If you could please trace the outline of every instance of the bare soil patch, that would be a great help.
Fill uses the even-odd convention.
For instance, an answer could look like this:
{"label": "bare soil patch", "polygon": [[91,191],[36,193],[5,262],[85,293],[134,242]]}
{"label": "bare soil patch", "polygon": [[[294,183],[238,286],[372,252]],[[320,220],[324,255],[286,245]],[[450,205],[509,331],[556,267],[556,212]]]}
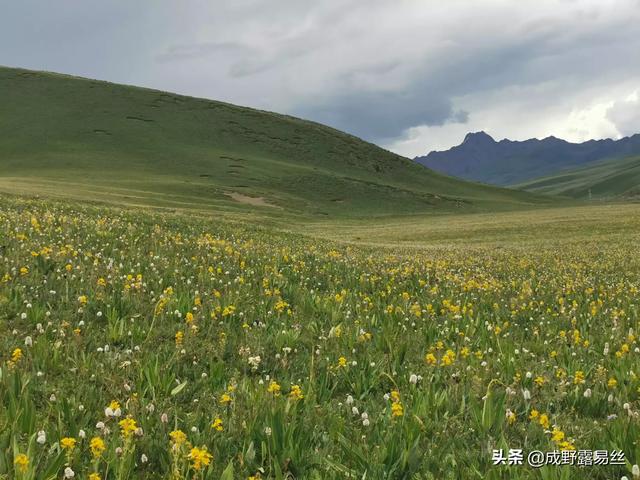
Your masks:
{"label": "bare soil patch", "polygon": [[234,200],[241,203],[256,206],[276,208],[281,208],[277,206],[270,203],[263,197],[254,197],[235,192],[225,194]]}

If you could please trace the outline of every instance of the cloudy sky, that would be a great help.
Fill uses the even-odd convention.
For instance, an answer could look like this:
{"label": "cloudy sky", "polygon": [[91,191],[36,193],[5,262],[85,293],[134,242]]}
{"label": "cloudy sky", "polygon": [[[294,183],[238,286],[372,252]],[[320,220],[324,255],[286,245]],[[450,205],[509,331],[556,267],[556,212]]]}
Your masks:
{"label": "cloudy sky", "polygon": [[629,135],[640,131],[640,0],[314,0],[100,0],[22,0],[4,3],[0,17],[0,64],[61,72],[200,96],[300,116],[337,127],[410,157],[459,144],[468,131],[484,130],[496,138],[522,139],[552,135],[572,141]]}

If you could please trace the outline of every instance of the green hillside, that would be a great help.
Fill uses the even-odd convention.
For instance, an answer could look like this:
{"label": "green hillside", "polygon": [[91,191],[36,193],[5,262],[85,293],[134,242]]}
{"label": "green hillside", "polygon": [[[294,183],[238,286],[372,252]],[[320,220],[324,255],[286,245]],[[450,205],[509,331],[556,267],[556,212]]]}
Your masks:
{"label": "green hillside", "polygon": [[329,217],[507,209],[547,202],[534,195],[469,183],[440,175],[406,159],[349,135],[315,123],[281,115],[198,98],[56,74],[0,67],[0,190],[77,198],[91,198],[114,203],[182,208],[214,208],[219,211],[251,211],[276,217],[291,213],[322,218]]}
{"label": "green hillside", "polygon": [[612,159],[598,163],[589,167],[562,172],[556,175],[537,179],[517,185],[514,187],[542,194],[559,195],[582,199],[591,197],[597,199],[640,199],[640,156],[633,156],[621,159]]}

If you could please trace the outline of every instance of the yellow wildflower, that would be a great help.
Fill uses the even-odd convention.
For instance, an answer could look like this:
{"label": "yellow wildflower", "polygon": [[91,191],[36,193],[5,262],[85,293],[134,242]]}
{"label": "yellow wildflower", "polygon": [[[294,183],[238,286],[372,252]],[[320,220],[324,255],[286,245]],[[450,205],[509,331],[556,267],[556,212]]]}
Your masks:
{"label": "yellow wildflower", "polygon": [[129,438],[138,428],[135,420],[131,417],[127,417],[119,422],[119,425],[121,430],[121,434],[123,438]]}
{"label": "yellow wildflower", "polygon": [[558,443],[558,446],[560,450],[576,450],[575,446],[570,442],[568,441],[563,441]]}
{"label": "yellow wildflower", "polygon": [[96,458],[100,457],[105,450],[106,448],[104,441],[99,437],[93,437],[90,442],[90,448],[93,456]]}
{"label": "yellow wildflower", "polygon": [[452,364],[455,360],[456,354],[451,350],[447,350],[445,354],[443,356],[441,360],[441,364],[445,366],[448,366]]}
{"label": "yellow wildflower", "polygon": [[16,468],[19,472],[24,473],[27,471],[29,463],[29,458],[24,454],[18,454],[15,459],[14,462]]}
{"label": "yellow wildflower", "polygon": [[539,418],[539,423],[543,428],[548,429],[550,425],[550,422],[547,414],[541,414]]}
{"label": "yellow wildflower", "polygon": [[395,417],[399,417],[404,415],[403,407],[401,403],[399,402],[394,402],[396,403],[392,403],[391,408],[392,416]]}
{"label": "yellow wildflower", "polygon": [[268,392],[273,394],[275,396],[279,396],[280,394],[281,387],[280,386],[277,382],[273,381],[271,381],[267,389]]}
{"label": "yellow wildflower", "polygon": [[169,433],[169,435],[174,444],[175,444],[179,446],[185,443],[186,441],[186,434],[180,430],[175,430]]}
{"label": "yellow wildflower", "polygon": [[61,439],[60,444],[61,448],[70,451],[74,449],[77,442],[75,438],[69,437],[65,437]]}
{"label": "yellow wildflower", "polygon": [[220,432],[224,430],[223,422],[221,418],[215,418],[211,425],[211,427],[217,431],[221,431]]}
{"label": "yellow wildflower", "polygon": [[432,353],[428,353],[425,357],[425,361],[430,365],[436,365],[437,361],[437,360],[434,354]]}
{"label": "yellow wildflower", "polygon": [[22,351],[20,348],[15,348],[12,353],[11,360],[12,362],[17,363],[22,357],[23,356]]}
{"label": "yellow wildflower", "polygon": [[557,428],[554,428],[551,433],[551,440],[557,443],[561,442],[564,440],[565,436],[564,432],[563,432]]}
{"label": "yellow wildflower", "polygon": [[200,448],[196,447],[192,448],[188,456],[192,463],[192,468],[198,471],[209,465],[212,459],[212,455],[208,452],[206,446]]}
{"label": "yellow wildflower", "polygon": [[222,315],[223,317],[231,315],[235,312],[236,308],[234,305],[230,305],[226,307],[225,307],[222,313]]}
{"label": "yellow wildflower", "polygon": [[301,387],[298,385],[292,385],[290,390],[289,397],[293,399],[294,400],[298,400],[303,398],[304,396]]}

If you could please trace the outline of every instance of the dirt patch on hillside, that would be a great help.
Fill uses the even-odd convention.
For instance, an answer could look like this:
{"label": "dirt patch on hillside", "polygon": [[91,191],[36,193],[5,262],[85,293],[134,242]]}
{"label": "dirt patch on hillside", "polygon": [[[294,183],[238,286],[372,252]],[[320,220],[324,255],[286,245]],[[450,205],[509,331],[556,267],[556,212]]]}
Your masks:
{"label": "dirt patch on hillside", "polygon": [[237,202],[254,206],[268,207],[275,208],[281,208],[270,203],[263,197],[253,197],[236,192],[233,192],[225,194]]}

